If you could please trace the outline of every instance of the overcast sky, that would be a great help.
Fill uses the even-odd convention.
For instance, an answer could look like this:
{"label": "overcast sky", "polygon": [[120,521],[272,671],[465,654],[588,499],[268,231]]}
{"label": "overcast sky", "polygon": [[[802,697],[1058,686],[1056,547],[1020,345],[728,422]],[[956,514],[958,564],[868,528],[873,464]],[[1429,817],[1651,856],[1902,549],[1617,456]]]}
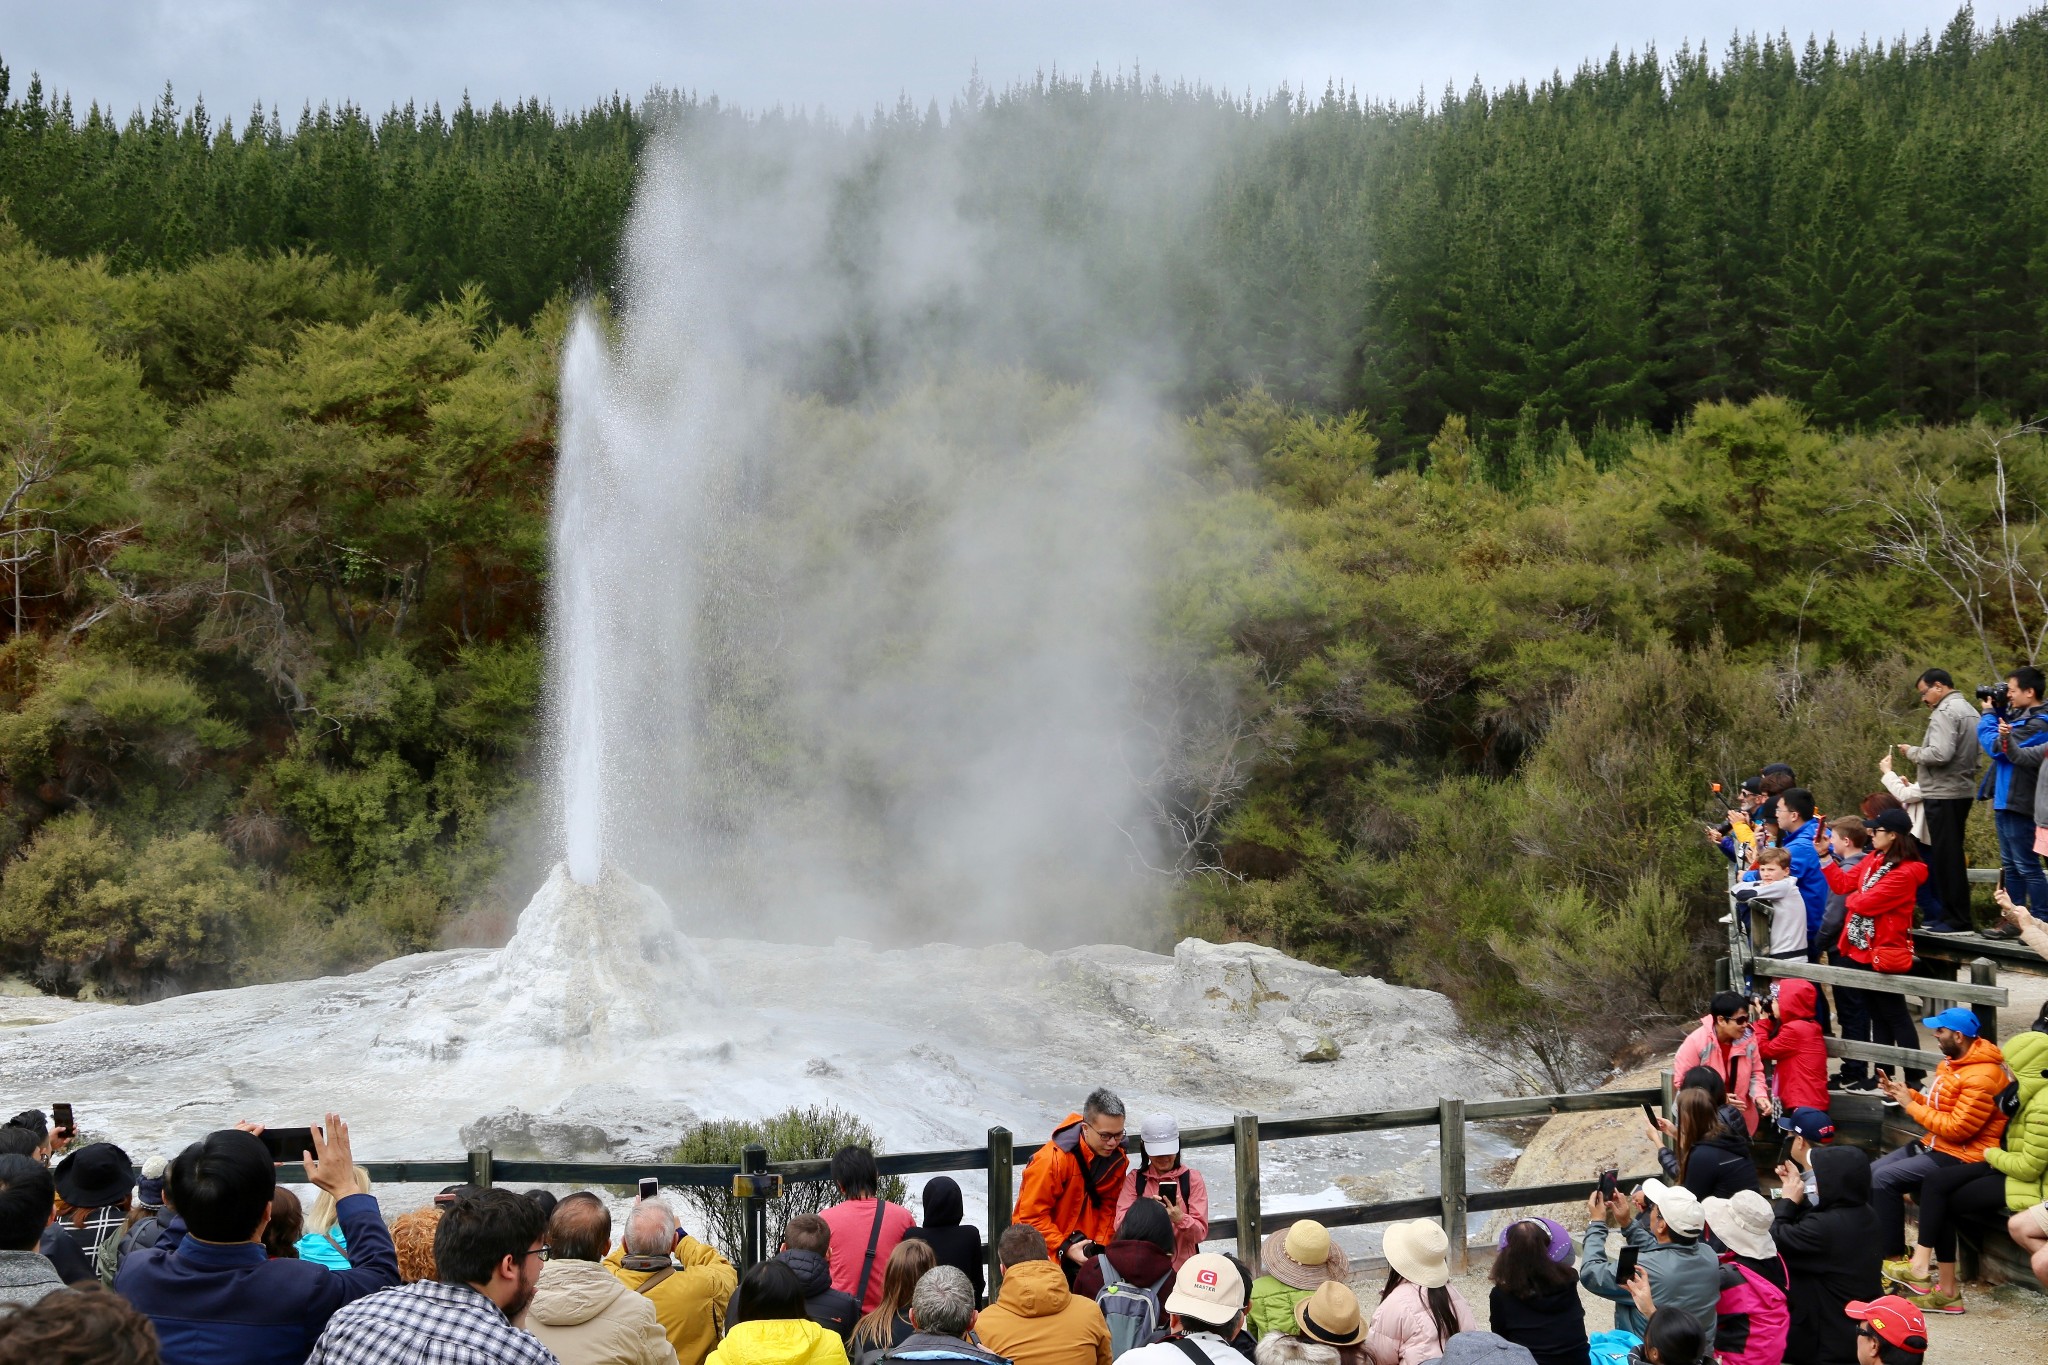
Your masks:
{"label": "overcast sky", "polygon": [[[1132,68],[1263,94],[1284,82],[1318,92],[1333,78],[1371,95],[1405,99],[1479,77],[1491,86],[1574,68],[1582,58],[1654,44],[1668,54],[1689,37],[1719,51],[1734,31],[1832,33],[1844,42],[1940,29],[1956,12],[1954,0],[1596,0],[1543,4],[1522,0],[1307,0],[1222,3],[1206,0],[527,0],[0,0],[0,57],[12,70],[17,98],[33,70],[82,108],[93,99],[125,111],[154,100],[168,79],[185,106],[198,94],[215,114],[241,115],[258,99],[295,113],[306,102],[354,100],[375,110],[408,99],[452,105],[466,90],[479,104],[534,95],[571,108],[616,92],[635,99],[656,84],[717,95],[753,110],[778,104],[852,115],[907,93],[919,104],[958,92],[975,66],[995,86],[1055,68],[1068,73]],[[2025,12],[2024,4],[1979,4],[1979,22]]]}

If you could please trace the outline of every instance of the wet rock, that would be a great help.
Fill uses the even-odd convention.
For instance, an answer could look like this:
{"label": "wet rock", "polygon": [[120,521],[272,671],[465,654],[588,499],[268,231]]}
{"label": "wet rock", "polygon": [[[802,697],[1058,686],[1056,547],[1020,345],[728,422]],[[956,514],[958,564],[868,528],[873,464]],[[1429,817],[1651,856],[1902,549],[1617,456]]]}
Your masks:
{"label": "wet rock", "polygon": [[601,1127],[591,1123],[543,1117],[513,1108],[479,1118],[459,1130],[466,1151],[489,1147],[495,1156],[514,1159],[565,1160],[606,1155],[618,1146]]}

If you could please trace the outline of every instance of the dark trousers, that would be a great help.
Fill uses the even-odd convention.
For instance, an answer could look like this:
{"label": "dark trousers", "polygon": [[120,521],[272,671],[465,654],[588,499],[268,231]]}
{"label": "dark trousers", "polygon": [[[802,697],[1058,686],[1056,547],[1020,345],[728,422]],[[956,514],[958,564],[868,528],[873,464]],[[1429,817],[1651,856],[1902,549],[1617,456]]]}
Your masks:
{"label": "dark trousers", "polygon": [[[1841,1036],[1847,1040],[1875,1043],[1918,1050],[1920,1042],[1914,1022],[1902,996],[1887,992],[1839,986],[1835,990],[1836,1003],[1841,1019]],[[1858,1059],[1844,1059],[1838,1075],[1842,1081],[1862,1081],[1868,1074],[1866,1063]],[[1868,965],[1843,957],[1833,965],[1852,970],[1872,972]],[[1909,1069],[1903,1076],[1907,1084],[1917,1086],[1924,1073]]]}
{"label": "dark trousers", "polygon": [[1956,1222],[1992,1214],[2002,1224],[2006,1212],[2005,1177],[1985,1161],[1959,1163],[1935,1172],[1924,1179],[1915,1200],[1919,1207],[1917,1245],[1933,1248],[1937,1264],[1956,1261]]}
{"label": "dark trousers", "polygon": [[1964,797],[1925,800],[1924,813],[1929,833],[1927,856],[1929,867],[1929,884],[1934,888],[1949,927],[1967,929],[1973,925],[1970,907],[1970,891],[1964,847],[1965,828],[1974,800]]}
{"label": "dark trousers", "polygon": [[1877,1229],[1881,1253],[1888,1258],[1906,1255],[1904,1235],[1904,1196],[1920,1191],[1927,1180],[1942,1170],[1964,1164],[1957,1158],[1946,1154],[1918,1150],[1917,1144],[1883,1155],[1873,1165],[1871,1171],[1872,1192],[1871,1203],[1877,1218]]}
{"label": "dark trousers", "polygon": [[2032,850],[2036,829],[2030,812],[1996,811],[1994,816],[2004,884],[2010,897],[2030,910],[2037,918],[2048,916],[2048,873],[2044,873],[2040,857]]}

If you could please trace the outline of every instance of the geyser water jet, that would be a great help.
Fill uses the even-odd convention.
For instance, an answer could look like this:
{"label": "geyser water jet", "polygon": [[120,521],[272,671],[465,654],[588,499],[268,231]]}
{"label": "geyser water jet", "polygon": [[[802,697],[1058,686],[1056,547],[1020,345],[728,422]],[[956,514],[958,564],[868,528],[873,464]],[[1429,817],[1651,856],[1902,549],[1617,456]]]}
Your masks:
{"label": "geyser water jet", "polygon": [[564,347],[561,380],[561,414],[552,521],[553,578],[550,597],[550,642],[556,697],[554,714],[560,769],[560,810],[568,873],[579,885],[595,887],[601,878],[604,855],[604,793],[603,638],[597,564],[603,549],[599,512],[605,372],[602,338],[587,311],[579,311]]}

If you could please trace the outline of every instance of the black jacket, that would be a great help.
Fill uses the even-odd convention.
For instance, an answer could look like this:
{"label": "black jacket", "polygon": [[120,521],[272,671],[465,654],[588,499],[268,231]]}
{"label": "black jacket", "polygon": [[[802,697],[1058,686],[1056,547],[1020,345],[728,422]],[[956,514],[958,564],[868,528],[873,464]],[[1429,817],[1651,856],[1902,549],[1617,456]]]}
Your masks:
{"label": "black jacket", "polygon": [[806,1297],[806,1307],[809,1318],[818,1325],[839,1333],[842,1342],[849,1341],[855,1325],[861,1316],[858,1303],[852,1295],[833,1289],[827,1259],[813,1251],[785,1249],[776,1256],[794,1272]]}
{"label": "black jacket", "polygon": [[1576,1281],[1563,1288],[1525,1300],[1517,1298],[1497,1285],[1491,1289],[1489,1301],[1490,1331],[1530,1352],[1538,1365],[1588,1365],[1590,1354],[1584,1308]]}
{"label": "black jacket", "polygon": [[924,1241],[932,1247],[938,1264],[954,1266],[965,1273],[974,1289],[977,1306],[985,1299],[985,1264],[984,1245],[979,1228],[963,1225],[963,1199],[959,1186],[951,1177],[937,1176],[926,1183],[922,1195],[923,1216],[921,1225],[908,1230],[904,1236]]}
{"label": "black jacket", "polygon": [[1776,1199],[1772,1237],[1790,1272],[1791,1329],[1786,1358],[1790,1361],[1820,1365],[1854,1365],[1858,1325],[1843,1313],[1850,1301],[1875,1299],[1882,1291],[1882,1257],[1875,1214],[1870,1206],[1871,1182],[1869,1157],[1855,1148],[1830,1146],[1816,1149],[1812,1156],[1818,1205]]}
{"label": "black jacket", "polygon": [[[1711,1197],[1728,1198],[1742,1190],[1757,1190],[1759,1177],[1751,1155],[1746,1125],[1740,1133],[1732,1132],[1724,1125],[1698,1144],[1691,1152],[1682,1185],[1701,1200]],[[1668,1149],[1659,1149],[1658,1157],[1668,1180],[1677,1180],[1679,1165],[1676,1153]]]}

